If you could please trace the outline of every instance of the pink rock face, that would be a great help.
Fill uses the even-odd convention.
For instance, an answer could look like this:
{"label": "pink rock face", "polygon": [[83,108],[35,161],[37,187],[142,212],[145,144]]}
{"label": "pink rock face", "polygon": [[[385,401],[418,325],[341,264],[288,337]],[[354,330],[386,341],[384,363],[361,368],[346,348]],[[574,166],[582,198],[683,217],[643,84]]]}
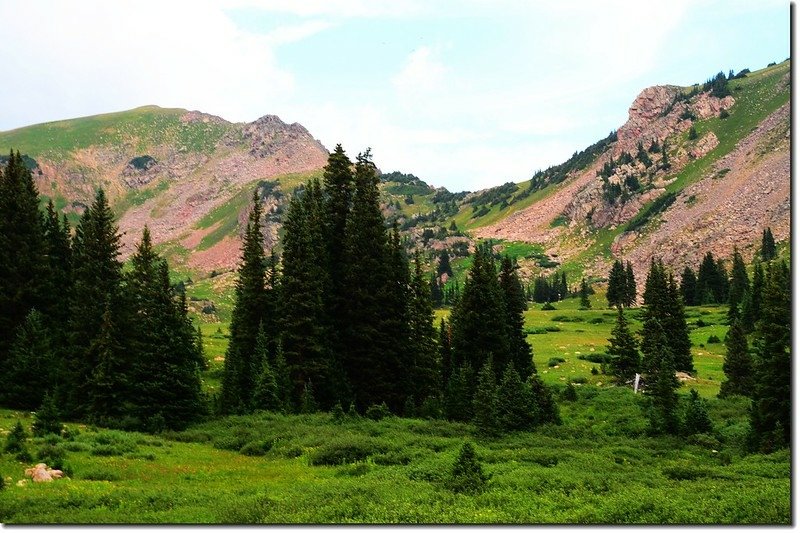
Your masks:
{"label": "pink rock face", "polygon": [[664,85],[646,88],[636,98],[629,109],[629,120],[618,131],[618,138],[620,142],[639,140],[646,127],[668,112],[680,90],[677,86]]}
{"label": "pink rock face", "polygon": [[63,477],[63,472],[59,470],[55,470],[48,468],[46,464],[40,463],[33,467],[25,470],[25,475],[31,478],[33,482],[50,482],[56,479]]}

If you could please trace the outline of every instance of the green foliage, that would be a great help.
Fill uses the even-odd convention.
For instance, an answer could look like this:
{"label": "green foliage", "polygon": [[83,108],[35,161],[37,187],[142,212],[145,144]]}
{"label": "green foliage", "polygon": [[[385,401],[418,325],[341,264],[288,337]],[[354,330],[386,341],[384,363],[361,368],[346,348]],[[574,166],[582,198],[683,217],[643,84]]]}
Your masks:
{"label": "green foliage", "polygon": [[745,396],[751,396],[753,388],[752,360],[749,350],[748,342],[740,319],[736,317],[730,327],[725,338],[726,353],[723,365],[723,369],[726,379],[721,383],[719,397],[724,397],[734,394]]}
{"label": "green foliage", "polygon": [[304,385],[300,400],[300,407],[299,412],[303,414],[308,414],[317,412],[319,408],[315,398],[313,386],[311,381],[307,381]]}
{"label": "green foliage", "polygon": [[610,364],[611,372],[619,382],[624,383],[629,380],[634,378],[635,374],[640,371],[641,359],[636,341],[629,329],[628,324],[621,307],[618,307],[617,319],[616,324],[612,332],[612,336],[609,340],[609,344],[607,351],[610,357]]}
{"label": "green foliage", "polygon": [[693,125],[689,130],[688,136],[688,140],[695,140],[698,138],[698,134],[696,129]]}
{"label": "green foliage", "polygon": [[714,336],[713,334],[709,336],[706,342],[708,344],[717,344],[721,342],[719,338],[715,334]]}
{"label": "green foliage", "polygon": [[499,426],[505,431],[514,431],[531,429],[539,419],[538,407],[534,400],[530,386],[523,381],[513,365],[509,364],[504,371],[501,382],[497,390],[497,415]]}
{"label": "green foliage", "polygon": [[251,456],[265,456],[272,448],[275,441],[269,440],[260,440],[256,441],[252,441],[245,444],[239,451],[242,455]]}
{"label": "green foliage", "polygon": [[385,453],[389,448],[382,442],[377,440],[351,436],[338,438],[321,446],[312,453],[309,458],[309,464],[316,466],[322,466],[326,465],[333,466],[349,463],[353,463],[364,460],[373,455]]}
{"label": "green foliage", "polygon": [[769,227],[762,231],[762,241],[760,251],[761,259],[764,261],[769,261],[777,257],[776,245],[770,228]]}
{"label": "green foliage", "polygon": [[392,414],[385,402],[380,403],[382,404],[374,404],[368,407],[365,412],[365,417],[372,420],[378,421],[388,417],[392,415]]}
{"label": "green foliage", "polygon": [[60,421],[59,414],[52,395],[46,393],[39,409],[35,412],[34,419],[31,429],[34,436],[41,437],[50,434],[60,435],[62,430],[63,425]]}
{"label": "green foliage", "polygon": [[690,397],[685,409],[683,428],[684,435],[692,435],[700,433],[711,433],[713,429],[711,421],[709,417],[705,400],[701,399],[695,389],[690,389]]}
{"label": "green foliage", "polygon": [[677,198],[677,194],[674,192],[667,191],[648,204],[635,215],[626,225],[625,231],[636,231],[658,215],[666,210]]}
{"label": "green foliage", "polygon": [[8,434],[6,438],[3,450],[7,453],[21,455],[28,455],[26,443],[28,435],[24,428],[18,419],[16,424]]}
{"label": "green foliage", "polygon": [[486,489],[490,476],[484,473],[483,468],[477,457],[474,447],[471,443],[466,442],[462,447],[457,458],[452,467],[451,473],[447,481],[447,487],[452,491],[456,493],[477,494],[482,492]]}
{"label": "green foliage", "polygon": [[500,427],[500,423],[498,409],[498,392],[496,382],[494,366],[491,355],[486,361],[478,375],[477,385],[473,401],[473,408],[474,416],[473,421],[479,433],[486,435],[496,435]]}

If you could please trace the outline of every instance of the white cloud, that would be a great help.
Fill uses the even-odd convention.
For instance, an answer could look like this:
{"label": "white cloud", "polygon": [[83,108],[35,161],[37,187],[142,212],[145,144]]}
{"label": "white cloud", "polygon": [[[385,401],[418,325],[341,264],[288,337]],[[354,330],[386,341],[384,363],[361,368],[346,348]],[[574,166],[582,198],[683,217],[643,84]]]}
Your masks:
{"label": "white cloud", "polygon": [[401,70],[392,78],[392,83],[402,97],[417,97],[423,94],[441,90],[445,88],[445,83],[447,75],[447,69],[438,57],[438,52],[429,46],[421,46],[410,54]]}
{"label": "white cloud", "polygon": [[397,1],[393,0],[224,0],[223,4],[225,8],[254,8],[274,12],[287,13],[300,16],[318,16],[323,15],[344,18],[363,17],[367,18],[382,17],[402,17],[420,13],[424,4],[414,0]]}

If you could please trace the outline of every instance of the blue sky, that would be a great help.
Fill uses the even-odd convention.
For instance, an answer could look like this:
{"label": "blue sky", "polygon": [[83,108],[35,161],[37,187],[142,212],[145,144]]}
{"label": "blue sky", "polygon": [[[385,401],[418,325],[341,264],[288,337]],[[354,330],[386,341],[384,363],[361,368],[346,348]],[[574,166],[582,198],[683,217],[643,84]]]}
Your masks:
{"label": "blue sky", "polygon": [[121,110],[148,104],[196,109],[234,121],[250,121],[268,113],[305,126],[330,149],[339,141],[352,157],[369,146],[380,169],[409,171],[433,184],[455,190],[471,190],[529,178],[534,171],[562,161],[624,123],[630,103],[644,87],[659,84],[687,85],[704,80],[720,70],[757,69],[790,56],[789,2],[773,0],[559,1],[492,0],[389,1],[373,0],[233,0],[181,2],[126,1],[87,1],[73,2],[0,0],[0,19],[5,20],[0,46],[6,74],[0,86],[0,130],[47,121]]}

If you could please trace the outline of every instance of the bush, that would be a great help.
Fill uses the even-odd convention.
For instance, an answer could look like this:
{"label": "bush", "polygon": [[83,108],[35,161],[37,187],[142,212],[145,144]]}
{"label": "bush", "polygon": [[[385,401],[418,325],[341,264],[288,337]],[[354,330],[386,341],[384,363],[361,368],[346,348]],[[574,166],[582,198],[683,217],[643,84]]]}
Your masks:
{"label": "bush", "polygon": [[601,317],[594,317],[586,321],[590,324],[600,324],[604,323],[604,319]]}
{"label": "bush", "polygon": [[32,426],[32,432],[34,436],[44,436],[48,434],[60,435],[62,429],[62,425],[59,419],[58,411],[52,398],[47,392],[43,400],[40,408],[35,412],[34,419]]}
{"label": "bush", "polygon": [[718,336],[712,334],[712,335],[709,336],[707,340],[707,344],[714,344],[719,343],[721,342]]}
{"label": "bush", "polygon": [[724,109],[722,109],[719,114],[719,118],[721,119],[725,119],[729,117],[730,115],[728,111]]}
{"label": "bush", "polygon": [[611,358],[608,354],[602,353],[596,352],[598,353],[580,354],[577,359],[601,364],[606,363],[611,363]]}
{"label": "bush", "polygon": [[263,456],[271,450],[274,442],[271,440],[259,440],[249,442],[242,446],[239,452],[244,455],[249,456]]}
{"label": "bush", "polygon": [[577,396],[577,391],[572,382],[569,382],[566,387],[562,393],[562,398],[566,401],[577,401],[578,397]]}
{"label": "bush", "polygon": [[36,456],[37,460],[46,464],[53,469],[61,470],[66,476],[71,477],[72,469],[66,461],[67,456],[64,449],[56,445],[50,444],[46,444],[38,449]]}
{"label": "bush", "polygon": [[99,467],[95,467],[84,472],[80,472],[78,477],[83,480],[96,481],[117,481],[121,479],[118,471],[107,468]]}
{"label": "bush", "polygon": [[213,443],[213,447],[221,450],[238,451],[250,441],[247,437],[235,435],[225,435],[214,439]]}
{"label": "bush", "polygon": [[560,364],[565,362],[565,359],[560,357],[553,357],[548,360],[548,367],[554,367]]}
{"label": "bush", "polygon": [[576,316],[558,315],[551,318],[551,321],[558,322],[580,322],[584,321],[584,317]]}
{"label": "bush", "polygon": [[490,477],[483,472],[483,468],[476,455],[475,449],[471,443],[467,442],[462,447],[458,457],[454,463],[452,469],[451,474],[447,482],[448,488],[452,491],[458,493],[476,494],[484,491],[488,482]]}
{"label": "bush", "polygon": [[696,321],[696,325],[699,329],[699,327],[704,327],[710,324],[706,322],[701,318]]}
{"label": "bush", "polygon": [[383,454],[376,455],[372,458],[375,464],[386,466],[401,465],[407,465],[412,461],[412,457],[405,451],[393,450]]}
{"label": "bush", "polygon": [[584,384],[588,381],[586,377],[584,376],[579,376],[571,378],[570,382],[572,383],[579,384]]}
{"label": "bush", "polygon": [[122,456],[127,452],[116,446],[103,444],[99,444],[92,447],[89,454],[96,456],[108,457],[109,456]]}
{"label": "bush", "polygon": [[365,416],[370,419],[376,421],[381,420],[392,415],[392,414],[385,402],[383,402],[379,405],[374,404],[368,407],[365,413]]}
{"label": "bush", "polygon": [[340,468],[336,473],[336,477],[360,477],[366,474],[370,471],[370,466],[365,463],[360,463],[352,465],[346,465]]}
{"label": "bush", "polygon": [[592,375],[598,375],[599,373],[597,367],[592,367],[590,372],[591,372]]}
{"label": "bush", "polygon": [[310,458],[310,464],[315,466],[326,465],[331,465],[335,466],[347,463],[353,463],[364,460],[371,455],[387,452],[387,447],[381,443],[361,437],[343,437],[336,440],[326,443],[313,452]]}
{"label": "bush", "polygon": [[556,309],[550,302],[546,302],[541,308],[542,311],[549,311],[556,310]]}
{"label": "bush", "polygon": [[676,466],[667,467],[662,469],[662,473],[668,478],[674,480],[694,480],[705,477],[709,477],[712,473],[709,469],[694,466],[682,465],[674,465]]}
{"label": "bush", "polygon": [[553,453],[545,453],[539,453],[531,454],[524,458],[526,461],[534,463],[544,467],[556,467],[559,461],[559,457]]}

